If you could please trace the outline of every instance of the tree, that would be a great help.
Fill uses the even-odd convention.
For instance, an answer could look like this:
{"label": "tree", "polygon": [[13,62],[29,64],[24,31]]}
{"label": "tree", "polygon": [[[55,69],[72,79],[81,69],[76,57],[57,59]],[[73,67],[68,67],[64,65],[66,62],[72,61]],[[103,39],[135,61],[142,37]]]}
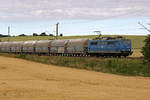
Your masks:
{"label": "tree", "polygon": [[9,37],[11,36],[0,34],[0,37]]}
{"label": "tree", "polygon": [[53,34],[49,34],[49,36],[55,36]]}
{"label": "tree", "polygon": [[37,33],[33,33],[33,36],[38,36],[38,34]]}
{"label": "tree", "polygon": [[17,35],[20,36],[27,36],[24,34],[19,34],[21,35]]}
{"label": "tree", "polygon": [[142,54],[143,52],[145,62],[150,62],[150,35],[148,35],[145,40],[145,42],[144,40],[145,44],[143,48],[142,49]]}
{"label": "tree", "polygon": [[43,32],[39,35],[42,36],[46,36],[48,35],[44,32]]}
{"label": "tree", "polygon": [[63,35],[61,32],[60,36],[62,37]]}

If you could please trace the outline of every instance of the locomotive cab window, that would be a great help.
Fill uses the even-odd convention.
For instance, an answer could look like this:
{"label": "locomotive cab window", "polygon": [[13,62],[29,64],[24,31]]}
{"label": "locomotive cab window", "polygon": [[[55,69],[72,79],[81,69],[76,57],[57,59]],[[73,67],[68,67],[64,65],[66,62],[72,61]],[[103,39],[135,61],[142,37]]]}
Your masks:
{"label": "locomotive cab window", "polygon": [[97,45],[99,43],[97,42],[91,42],[91,45]]}

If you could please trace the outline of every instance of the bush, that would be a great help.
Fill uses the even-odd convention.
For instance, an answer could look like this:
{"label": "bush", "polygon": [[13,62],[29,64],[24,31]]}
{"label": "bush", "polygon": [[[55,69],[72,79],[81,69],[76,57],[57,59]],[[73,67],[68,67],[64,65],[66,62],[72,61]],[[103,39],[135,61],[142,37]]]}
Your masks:
{"label": "bush", "polygon": [[25,54],[22,54],[14,56],[17,58],[21,58],[24,59],[26,58],[26,55]]}
{"label": "bush", "polygon": [[6,35],[0,34],[0,37],[8,37],[10,36]]}
{"label": "bush", "polygon": [[38,34],[37,33],[33,33],[33,36],[38,36]]}
{"label": "bush", "polygon": [[145,41],[145,45],[142,49],[142,52],[144,56],[144,61],[150,63],[150,35],[148,35],[145,40],[144,43]]}
{"label": "bush", "polygon": [[43,32],[39,35],[42,36],[46,36],[48,35],[44,32]]}
{"label": "bush", "polygon": [[49,34],[49,36],[55,36],[53,34]]}
{"label": "bush", "polygon": [[19,34],[21,35],[17,35],[20,36],[27,36],[24,34]]}
{"label": "bush", "polygon": [[62,37],[63,35],[61,32],[60,36]]}

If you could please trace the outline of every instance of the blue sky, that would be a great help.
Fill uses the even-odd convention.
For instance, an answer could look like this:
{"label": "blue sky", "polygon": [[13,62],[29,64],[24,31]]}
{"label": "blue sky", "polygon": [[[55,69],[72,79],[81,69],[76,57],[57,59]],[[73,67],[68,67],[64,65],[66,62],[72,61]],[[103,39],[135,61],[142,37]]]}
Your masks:
{"label": "blue sky", "polygon": [[42,32],[47,32],[47,34],[50,33],[55,35],[55,28],[56,28],[55,24],[58,22],[60,23],[59,26],[59,33],[62,33],[67,36],[70,35],[95,35],[94,31],[101,31],[104,35],[108,34],[106,35],[146,35],[149,33],[145,30],[144,29],[140,29],[141,27],[138,23],[139,21],[144,24],[145,24],[146,27],[150,28],[150,26],[146,24],[149,22],[150,22],[150,18],[111,18],[110,19],[98,20],[63,20],[45,21],[27,22],[16,22],[12,23],[6,22],[1,22],[0,25],[0,33],[3,34],[7,34],[7,27],[10,26],[11,28],[11,35],[17,35],[22,34],[33,35],[31,34],[36,33],[40,34]]}
{"label": "blue sky", "polygon": [[6,0],[4,1],[0,1],[0,34],[7,34],[7,27],[10,26],[11,28],[11,35],[16,35],[23,34],[32,35],[33,33],[37,33],[39,34],[46,31],[48,33],[55,34],[55,25],[58,21],[59,23],[59,33],[62,33],[67,36],[68,35],[95,35],[94,31],[102,31],[102,34],[113,35],[147,35],[148,33],[147,31],[143,29],[138,29],[142,27],[138,24],[139,20],[143,24],[150,29],[150,25],[147,25],[147,23],[150,23],[150,10],[149,3],[150,5],[150,0],[91,0],[37,0]]}

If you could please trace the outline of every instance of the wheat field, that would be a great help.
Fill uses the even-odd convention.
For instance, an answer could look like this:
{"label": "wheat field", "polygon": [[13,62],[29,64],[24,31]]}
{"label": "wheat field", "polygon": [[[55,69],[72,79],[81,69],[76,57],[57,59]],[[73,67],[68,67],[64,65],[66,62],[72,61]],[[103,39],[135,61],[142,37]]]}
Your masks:
{"label": "wheat field", "polygon": [[121,76],[96,72],[89,71],[85,70],[72,69],[72,68],[59,67],[51,65],[47,65],[33,62],[14,58],[0,57],[0,100],[134,100],[149,100],[150,98],[150,78],[138,77],[133,77]]}

